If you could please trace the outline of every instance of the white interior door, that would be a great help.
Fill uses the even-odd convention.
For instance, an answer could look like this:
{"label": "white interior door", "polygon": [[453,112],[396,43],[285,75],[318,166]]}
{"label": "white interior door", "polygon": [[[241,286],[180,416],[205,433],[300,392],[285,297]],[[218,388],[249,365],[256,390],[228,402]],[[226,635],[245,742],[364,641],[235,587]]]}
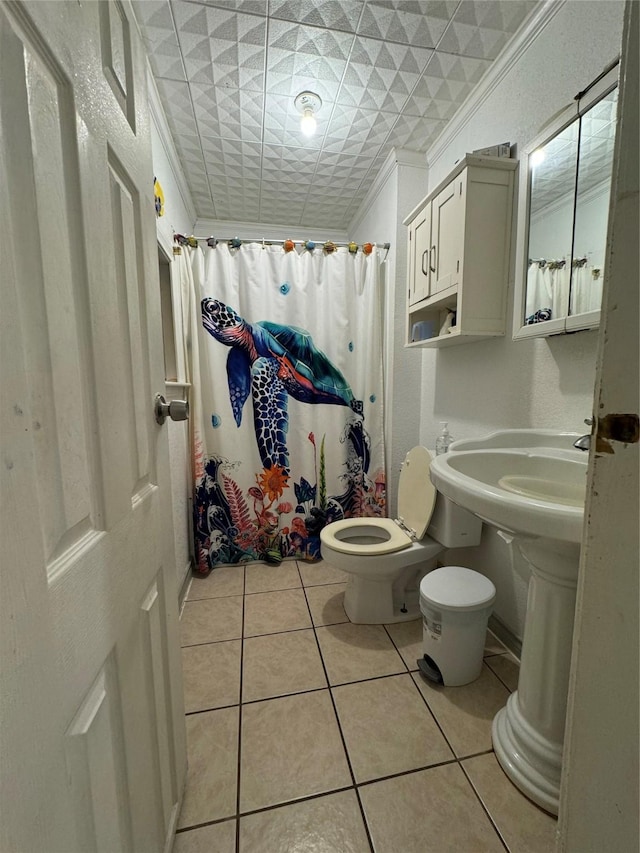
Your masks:
{"label": "white interior door", "polygon": [[142,47],[120,1],[1,3],[0,8],[0,294],[1,484],[1,784],[0,849],[5,853],[64,853],[96,851],[160,851],[170,849],[186,767],[166,429],[154,424],[153,396],[164,384],[149,132]]}
{"label": "white interior door", "polygon": [[635,853],[640,849],[639,774],[640,667],[639,642],[639,541],[640,447],[638,318],[640,313],[638,238],[640,227],[639,137],[640,71],[640,6],[633,0],[627,0],[625,14],[611,202],[604,273],[604,289],[594,401],[596,423],[593,429],[576,611],[561,792],[557,850],[561,853],[598,853],[605,850]]}

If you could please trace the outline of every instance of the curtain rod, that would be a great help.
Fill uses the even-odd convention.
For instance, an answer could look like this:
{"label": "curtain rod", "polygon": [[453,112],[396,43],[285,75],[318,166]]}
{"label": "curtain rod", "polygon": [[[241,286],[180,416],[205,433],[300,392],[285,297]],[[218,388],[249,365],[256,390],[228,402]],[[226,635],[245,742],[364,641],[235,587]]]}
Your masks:
{"label": "curtain rod", "polygon": [[[174,240],[181,244],[188,244],[188,240],[203,241],[207,242],[213,241],[212,249],[217,242],[227,242],[231,244],[234,240],[239,241],[238,246],[245,242],[250,243],[258,243],[264,246],[273,245],[284,244],[290,240],[258,238],[241,238],[235,237],[231,238],[221,237],[219,238],[212,235],[204,236],[196,236],[192,235],[189,237],[179,234],[174,234]],[[382,259],[386,261],[391,245],[389,241],[383,244],[372,243],[371,246],[376,246],[386,251],[385,257]],[[356,244],[354,241],[347,242],[331,241],[326,241],[336,247],[349,247]],[[308,242],[313,242],[314,247],[322,248],[325,244],[318,241],[304,241],[300,240],[298,241],[303,247]]]}

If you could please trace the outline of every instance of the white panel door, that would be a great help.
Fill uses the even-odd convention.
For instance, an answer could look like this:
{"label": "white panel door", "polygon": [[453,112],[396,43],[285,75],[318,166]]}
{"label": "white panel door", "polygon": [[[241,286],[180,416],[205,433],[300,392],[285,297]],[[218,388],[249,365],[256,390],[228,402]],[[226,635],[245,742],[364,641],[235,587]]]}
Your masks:
{"label": "white panel door", "polygon": [[0,740],[1,786],[0,849],[5,853],[159,852],[171,848],[185,771],[185,748],[166,430],[154,424],[153,396],[164,384],[150,143],[142,47],[121,2],[71,2],[0,3],[0,328],[1,451]]}

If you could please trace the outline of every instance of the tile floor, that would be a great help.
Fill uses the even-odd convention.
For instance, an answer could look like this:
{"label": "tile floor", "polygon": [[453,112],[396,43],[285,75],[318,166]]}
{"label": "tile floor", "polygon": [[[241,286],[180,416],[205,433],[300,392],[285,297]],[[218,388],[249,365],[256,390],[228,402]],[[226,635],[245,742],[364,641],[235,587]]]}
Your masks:
{"label": "tile floor", "polygon": [[489,633],[481,677],[470,686],[441,688],[421,678],[415,662],[421,654],[421,621],[376,627],[350,624],[342,606],[346,576],[329,564],[285,563],[278,567],[259,565],[217,568],[207,579],[193,579],[181,618],[189,772],[174,853],[430,853],[489,853],[507,850],[511,853],[546,853],[554,850],[556,821],[523,797],[500,770],[491,748],[491,720],[517,684],[518,661]]}

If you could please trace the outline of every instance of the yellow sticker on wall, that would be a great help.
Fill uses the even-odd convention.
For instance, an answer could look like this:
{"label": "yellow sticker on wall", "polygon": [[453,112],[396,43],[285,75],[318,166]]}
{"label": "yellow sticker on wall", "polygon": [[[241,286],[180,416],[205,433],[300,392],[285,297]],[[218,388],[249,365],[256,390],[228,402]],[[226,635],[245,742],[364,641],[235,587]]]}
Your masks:
{"label": "yellow sticker on wall", "polygon": [[158,180],[154,176],[154,185],[155,207],[157,217],[160,217],[164,215],[164,206],[165,200],[163,191],[161,186]]}

